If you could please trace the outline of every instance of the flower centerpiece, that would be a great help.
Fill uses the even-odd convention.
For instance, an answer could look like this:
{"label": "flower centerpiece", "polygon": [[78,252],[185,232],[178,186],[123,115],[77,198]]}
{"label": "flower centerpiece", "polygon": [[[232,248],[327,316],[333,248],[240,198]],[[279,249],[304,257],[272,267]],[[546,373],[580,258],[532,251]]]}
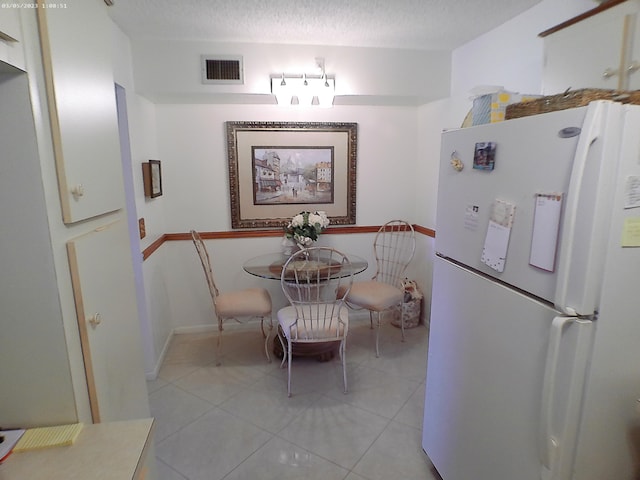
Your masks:
{"label": "flower centerpiece", "polygon": [[311,212],[303,211],[293,217],[285,229],[285,234],[286,238],[292,239],[302,248],[309,247],[313,242],[317,240],[320,233],[327,228],[330,222],[325,212],[321,211]]}

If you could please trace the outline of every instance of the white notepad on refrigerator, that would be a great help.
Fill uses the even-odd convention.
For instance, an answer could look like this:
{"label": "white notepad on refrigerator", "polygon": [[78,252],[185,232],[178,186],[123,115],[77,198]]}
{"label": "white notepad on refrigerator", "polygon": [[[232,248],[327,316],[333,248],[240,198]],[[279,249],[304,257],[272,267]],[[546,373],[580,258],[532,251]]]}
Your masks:
{"label": "white notepad on refrigerator", "polygon": [[550,272],[554,272],[562,203],[562,194],[537,194],[535,198],[535,209],[530,256],[529,263],[531,265]]}
{"label": "white notepad on refrigerator", "polygon": [[500,273],[504,271],[507,254],[510,235],[514,219],[515,209],[515,205],[505,201],[497,199],[493,202],[481,259],[482,262],[494,270]]}

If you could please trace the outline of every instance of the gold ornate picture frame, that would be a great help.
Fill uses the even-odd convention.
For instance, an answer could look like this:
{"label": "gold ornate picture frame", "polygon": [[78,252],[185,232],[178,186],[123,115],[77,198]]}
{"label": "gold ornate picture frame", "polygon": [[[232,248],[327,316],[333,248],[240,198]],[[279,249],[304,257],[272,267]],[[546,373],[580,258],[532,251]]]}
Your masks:
{"label": "gold ornate picture frame", "polygon": [[332,225],[356,224],[357,123],[285,122],[234,122],[226,122],[231,214],[232,229],[282,227],[295,215],[301,211],[325,211],[329,217]]}

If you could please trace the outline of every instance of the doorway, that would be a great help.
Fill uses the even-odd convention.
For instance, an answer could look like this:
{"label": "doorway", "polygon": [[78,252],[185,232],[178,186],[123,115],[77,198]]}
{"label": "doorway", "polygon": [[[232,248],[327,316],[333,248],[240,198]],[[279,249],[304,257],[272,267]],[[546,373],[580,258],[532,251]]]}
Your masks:
{"label": "doorway", "polygon": [[140,324],[144,366],[145,374],[148,380],[154,378],[155,358],[152,325],[148,314],[143,271],[143,261],[140,243],[140,237],[135,200],[135,194],[129,132],[128,115],[126,101],[126,89],[115,83],[115,91],[117,108],[121,155],[127,220],[129,235],[129,241],[133,266],[138,314]]}

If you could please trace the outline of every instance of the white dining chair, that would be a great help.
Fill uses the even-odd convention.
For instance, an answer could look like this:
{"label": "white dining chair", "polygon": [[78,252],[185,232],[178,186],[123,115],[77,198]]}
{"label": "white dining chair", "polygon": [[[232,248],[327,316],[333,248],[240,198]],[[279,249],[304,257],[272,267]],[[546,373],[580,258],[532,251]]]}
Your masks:
{"label": "white dining chair", "polygon": [[314,247],[295,252],[282,267],[281,282],[282,289],[290,305],[279,310],[277,314],[278,322],[278,336],[284,352],[281,366],[287,363],[287,394],[291,398],[291,382],[293,357],[292,353],[294,344],[304,344],[335,343],[338,347],[339,356],[342,362],[344,393],[347,393],[346,354],[346,341],[349,324],[349,313],[344,301],[353,282],[353,275],[349,259],[342,253],[329,247]]}
{"label": "white dining chair", "polygon": [[[226,320],[233,319],[240,322],[240,318],[260,318],[262,334],[264,338],[264,347],[267,360],[271,362],[268,350],[268,343],[273,326],[272,317],[272,302],[268,291],[263,288],[253,288],[224,292],[220,292],[216,285],[208,252],[199,232],[191,230],[191,237],[201,262],[207,282],[218,324],[218,329],[216,351],[216,365],[221,365],[221,344],[223,325]],[[265,331],[265,319],[268,319],[268,332]]]}
{"label": "white dining chair", "polygon": [[[376,357],[379,357],[379,336],[382,314],[401,305],[404,299],[404,292],[401,285],[407,267],[413,258],[415,251],[415,233],[412,225],[403,220],[392,220],[381,226],[376,235],[373,244],[376,266],[376,272],[371,280],[354,282],[346,298],[346,302],[351,308],[369,310],[371,328],[375,328],[373,314],[376,315],[375,323],[376,333],[375,345]],[[404,342],[404,322],[400,321],[402,340]]]}

